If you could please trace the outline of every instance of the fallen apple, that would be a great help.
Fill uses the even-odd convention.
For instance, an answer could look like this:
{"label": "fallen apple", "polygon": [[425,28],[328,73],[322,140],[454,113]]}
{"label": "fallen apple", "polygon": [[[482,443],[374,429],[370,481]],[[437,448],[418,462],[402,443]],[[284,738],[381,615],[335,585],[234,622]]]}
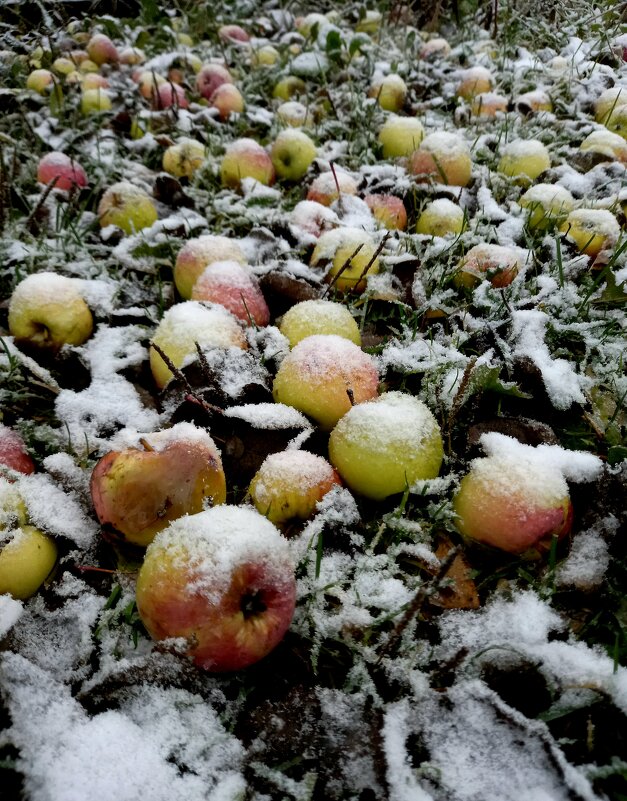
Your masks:
{"label": "fallen apple", "polygon": [[471,248],[459,261],[454,277],[454,282],[456,286],[474,287],[484,280],[488,280],[494,287],[501,288],[509,285],[518,273],[520,264],[518,255],[512,248],[488,243],[482,243]]}
{"label": "fallen apple", "polygon": [[90,487],[95,511],[101,524],[111,526],[123,535],[125,541],[145,547],[172,521],[184,515],[200,513],[206,506],[224,503],[226,499],[226,481],[219,452],[213,440],[206,431],[188,423],[179,423],[168,430],[145,435],[137,442],[137,446],[111,451],[99,460],[92,473]]}
{"label": "fallen apple", "polygon": [[270,318],[270,312],[256,277],[249,267],[231,259],[230,261],[217,261],[207,265],[192,288],[192,300],[208,301],[222,305],[244,324],[262,327],[268,325]]}
{"label": "fallen apple", "polygon": [[227,120],[233,113],[240,113],[244,111],[245,105],[244,99],[239,89],[233,83],[222,83],[213,93],[210,100],[210,105],[218,110],[221,120]]}
{"label": "fallen apple", "polygon": [[576,246],[583,253],[594,259],[603,250],[613,247],[621,236],[621,230],[615,216],[609,211],[605,209],[595,209],[584,208],[571,211],[559,228]]}
{"label": "fallen apple", "polygon": [[208,234],[188,240],[182,247],[177,256],[173,273],[176,288],[183,299],[190,299],[194,285],[207,266],[213,262],[236,261],[242,264],[246,264],[246,259],[237,241],[224,236],[212,235]]}
{"label": "fallen apple", "polygon": [[317,176],[312,182],[309,188],[306,198],[309,201],[317,202],[325,206],[329,206],[340,197],[341,194],[357,195],[357,183],[350,175],[343,170],[337,168],[333,171],[324,172]]}
{"label": "fallen apple", "polygon": [[165,171],[178,178],[184,177],[191,179],[196,171],[204,164],[206,156],[206,150],[204,144],[196,140],[188,138],[182,138],[176,143],[168,147],[164,153],[162,161],[162,166]]}
{"label": "fallen apple", "polygon": [[142,189],[127,181],[121,181],[114,184],[105,191],[98,205],[98,212],[100,227],[104,228],[110,225],[115,225],[127,234],[134,234],[146,227],[150,227],[158,218],[156,206],[148,194]]}
{"label": "fallen apple", "polygon": [[405,230],[407,223],[407,212],[402,199],[396,196],[387,194],[373,194],[364,196],[364,201],[370,209],[375,219],[389,230]]}
{"label": "fallen apple", "polygon": [[396,112],[401,110],[405,102],[407,95],[407,86],[404,80],[398,74],[391,74],[375,82],[370,88],[368,93],[369,97],[375,98],[382,109],[389,111]]}
{"label": "fallen apple", "polygon": [[33,460],[27,451],[25,442],[18,432],[0,423],[0,475],[5,477],[5,469],[26,475],[31,474],[35,471],[35,466]]}
{"label": "fallen apple", "polygon": [[494,78],[487,68],[480,66],[474,66],[460,72],[460,80],[456,89],[456,95],[466,100],[471,100],[481,93],[490,93],[494,85]]}
{"label": "fallen apple", "polygon": [[138,611],[147,630],[154,639],[184,638],[187,642],[187,653],[198,667],[215,672],[239,670],[260,660],[276,647],[288,629],[294,613],[296,589],[293,564],[287,543],[275,526],[252,508],[225,505],[179,519],[158,535],[148,549],[138,576],[136,594]]}
{"label": "fallen apple", "polygon": [[228,146],[222,160],[220,170],[222,184],[227,187],[239,188],[242,179],[249,177],[265,185],[271,185],[275,178],[275,171],[270,157],[266,150],[254,140],[249,138],[243,138],[235,141]]}
{"label": "fallen apple", "polygon": [[84,187],[88,184],[86,173],[79,163],[63,153],[56,151],[52,151],[41,158],[38,165],[37,174],[37,180],[43,184],[48,184],[55,180],[55,189],[70,190],[76,187]]}
{"label": "fallen apple", "polygon": [[431,236],[443,237],[449,235],[460,235],[467,226],[466,214],[462,208],[447,198],[438,198],[428,204],[419,216],[416,225],[416,233]]}
{"label": "fallen apple", "polygon": [[312,299],[297,303],[284,314],[279,325],[279,330],[288,339],[291,349],[306,337],[316,334],[332,334],[341,336],[361,347],[361,335],[357,324],[351,313],[343,304],[323,299]]}
{"label": "fallen apple", "polygon": [[201,96],[209,100],[212,96],[218,87],[226,83],[233,83],[232,77],[229,71],[225,66],[215,63],[207,63],[202,66],[196,76],[196,87]]}
{"label": "fallen apple", "polygon": [[549,169],[551,165],[549,152],[542,142],[532,139],[518,139],[508,144],[503,148],[498,165],[498,171],[504,175],[514,179],[514,182],[523,185],[530,185],[542,173]]}
{"label": "fallen apple", "polygon": [[418,149],[425,135],[424,128],[421,122],[415,117],[407,117],[391,115],[384,124],[379,133],[378,140],[382,147],[383,157],[387,159],[408,156]]}
{"label": "fallen apple", "polygon": [[53,569],[57,558],[57,546],[52,538],[31,525],[23,525],[15,529],[0,532],[0,595],[7,594],[18,600],[26,600],[37,592]]}
{"label": "fallen apple", "polygon": [[106,63],[118,63],[120,58],[118,50],[110,38],[106,34],[98,33],[93,35],[87,44],[86,49],[89,59],[99,66]]}
{"label": "fallen apple", "polygon": [[362,292],[366,286],[367,276],[379,273],[379,261],[375,244],[371,236],[360,228],[346,226],[321,233],[310,259],[310,266],[327,268],[325,279],[341,292],[349,291]]}
{"label": "fallen apple", "polygon": [[471,178],[472,165],[469,148],[458,134],[443,131],[439,131],[430,134],[425,137],[420,146],[410,157],[408,167],[409,171],[414,175],[448,185],[459,186],[467,186]]}
{"label": "fallen apple", "polygon": [[560,185],[539,183],[532,186],[520,197],[519,204],[529,210],[527,224],[530,229],[544,231],[551,227],[562,223],[575,206],[575,200],[569,191]]}
{"label": "fallen apple", "polygon": [[277,137],[271,149],[271,157],[273,166],[279,178],[291,181],[296,181],[304,177],[317,154],[317,147],[307,134],[297,129],[288,129],[281,132]]}

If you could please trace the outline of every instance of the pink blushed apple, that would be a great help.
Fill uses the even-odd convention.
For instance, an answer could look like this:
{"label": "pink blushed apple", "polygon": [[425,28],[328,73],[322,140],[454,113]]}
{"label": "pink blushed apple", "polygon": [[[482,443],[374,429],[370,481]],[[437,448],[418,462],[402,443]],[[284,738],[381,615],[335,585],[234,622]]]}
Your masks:
{"label": "pink blushed apple", "polygon": [[222,305],[246,325],[267,326],[270,320],[270,312],[256,277],[249,267],[236,261],[217,261],[207,265],[193,287],[191,296],[193,300],[208,301]]}
{"label": "pink blushed apple", "polygon": [[329,206],[340,197],[340,194],[357,195],[357,183],[350,175],[343,170],[335,168],[335,177],[333,171],[325,172],[317,176],[312,182],[307,193],[306,199],[320,204],[325,206]]}
{"label": "pink blushed apple", "polygon": [[91,37],[85,48],[90,59],[99,66],[106,63],[118,63],[120,58],[118,50],[110,38],[106,34],[98,33]]}
{"label": "pink blushed apple", "polygon": [[240,246],[236,240],[223,236],[208,234],[188,240],[182,247],[177,256],[174,269],[174,279],[177,290],[183,299],[190,299],[194,285],[207,266],[213,262],[234,261],[245,264],[246,260]]}
{"label": "pink blushed apple", "polygon": [[410,157],[408,167],[410,173],[436,182],[454,186],[467,186],[471,178],[472,165],[469,148],[459,134],[442,131],[438,131],[426,136],[418,148]]}
{"label": "pink blushed apple", "polygon": [[138,577],[136,594],[138,611],[146,628],[154,639],[183,638],[187,641],[187,653],[198,667],[215,672],[240,670],[262,659],[278,645],[289,628],[294,613],[296,592],[293,562],[286,541],[272,523],[252,508],[223,506],[177,520],[157,536],[148,549]]}
{"label": "pink blushed apple", "polygon": [[224,186],[234,188],[239,188],[242,178],[252,178],[265,185],[273,185],[275,178],[275,171],[270,156],[266,150],[254,140],[250,138],[243,138],[237,140],[228,146],[222,160],[220,169],[221,179]]}
{"label": "pink blushed apple", "polygon": [[203,65],[196,76],[196,88],[200,95],[208,100],[210,99],[218,87],[227,83],[232,84],[233,80],[229,71],[226,67],[219,64],[209,63]]}
{"label": "pink blushed apple", "polygon": [[228,24],[220,27],[218,31],[218,35],[224,42],[235,44],[247,44],[250,40],[250,36],[241,26],[234,24]]}
{"label": "pink blushed apple", "polygon": [[37,171],[37,180],[43,184],[48,184],[56,179],[55,188],[63,190],[70,190],[75,187],[81,188],[87,186],[87,177],[85,171],[78,162],[72,159],[64,153],[54,151],[47,154],[40,159]]}
{"label": "pink blushed apple", "polygon": [[165,82],[158,85],[151,97],[153,108],[157,110],[161,110],[169,108],[182,109],[187,109],[189,105],[184,88],[172,82]]}
{"label": "pink blushed apple", "polygon": [[367,195],[364,199],[377,221],[382,225],[389,230],[405,230],[407,223],[407,213],[403,201],[398,197],[386,194],[378,194],[374,195]]}
{"label": "pink blushed apple", "polygon": [[244,99],[239,89],[233,83],[224,83],[217,87],[211,96],[210,101],[210,105],[218,110],[221,120],[227,120],[232,114],[243,112],[245,106]]}
{"label": "pink blushed apple", "polygon": [[516,252],[510,247],[486,243],[482,243],[473,247],[460,259],[454,279],[456,285],[472,288],[486,278],[494,287],[501,288],[508,286],[514,279],[520,270],[520,261]]}
{"label": "pink blushed apple", "polygon": [[26,475],[32,474],[35,470],[35,466],[31,457],[28,453],[23,439],[18,432],[0,423],[0,475],[3,475],[4,468]]}

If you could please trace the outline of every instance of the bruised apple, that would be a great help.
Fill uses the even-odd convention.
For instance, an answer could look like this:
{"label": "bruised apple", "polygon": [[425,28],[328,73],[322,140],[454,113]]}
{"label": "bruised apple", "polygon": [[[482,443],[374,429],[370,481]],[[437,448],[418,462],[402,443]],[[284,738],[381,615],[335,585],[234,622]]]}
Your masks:
{"label": "bruised apple", "polygon": [[339,421],[331,433],[329,441],[329,459],[350,489],[371,499],[379,500],[403,491],[417,481],[437,477],[443,457],[443,446],[439,425],[430,410],[417,398],[403,392],[391,391],[377,398],[351,408]]}
{"label": "bruised apple", "polygon": [[482,243],[473,247],[460,259],[454,278],[454,282],[457,286],[474,287],[482,281],[487,279],[494,287],[501,288],[509,285],[517,275],[520,267],[518,255],[512,248],[488,243]]}
{"label": "bruised apple", "polygon": [[137,545],[146,546],[173,520],[185,515],[201,512],[206,506],[224,503],[226,499],[226,483],[220,455],[214,441],[207,432],[188,423],[180,423],[168,430],[144,435],[135,446],[109,452],[97,464],[92,472],[90,488],[95,510],[101,524],[111,526],[123,535],[125,540]]}
{"label": "bruised apple", "polygon": [[315,419],[324,430],[330,430],[353,405],[376,397],[378,388],[378,372],[374,360],[354,343],[340,336],[331,334],[309,336],[299,342],[284,359],[279,368],[273,384],[274,401],[291,406]]}
{"label": "bruised apple", "polygon": [[199,668],[215,672],[240,670],[260,660],[277,646],[289,628],[294,612],[296,591],[294,569],[287,542],[274,525],[252,508],[223,505],[177,520],[157,536],[148,549],[138,576],[136,595],[138,611],[147,630],[154,639],[183,638],[187,643],[187,654]]}
{"label": "bruised apple", "polygon": [[280,525],[294,518],[306,520],[314,514],[317,503],[335,486],[341,483],[338,474],[324,458],[305,451],[297,450],[288,450],[271,454],[266,458],[253,478],[249,489],[250,495],[257,510],[275,524]]}

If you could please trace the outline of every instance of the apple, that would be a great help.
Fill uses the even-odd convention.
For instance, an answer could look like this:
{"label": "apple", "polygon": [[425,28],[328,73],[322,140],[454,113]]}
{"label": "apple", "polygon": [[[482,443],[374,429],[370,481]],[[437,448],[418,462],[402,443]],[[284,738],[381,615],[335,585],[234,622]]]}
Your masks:
{"label": "apple", "polygon": [[544,144],[537,140],[531,139],[526,140],[518,139],[508,144],[503,148],[497,169],[500,173],[513,179],[516,184],[529,185],[542,173],[549,169],[551,165],[549,153]]}
{"label": "apple", "polygon": [[508,106],[508,99],[501,95],[491,92],[484,92],[476,95],[472,98],[471,109],[471,114],[474,116],[491,119],[495,117],[499,113],[506,113]]}
{"label": "apple", "polygon": [[91,114],[101,113],[111,110],[112,106],[111,98],[108,92],[101,88],[88,89],[83,90],[81,96],[81,111],[83,115],[87,116]]}
{"label": "apple", "polygon": [[322,232],[338,226],[340,222],[338,215],[331,209],[317,202],[309,200],[303,200],[296,204],[289,217],[289,227],[294,236],[299,239],[306,237],[309,244],[314,244]]}
{"label": "apple", "polygon": [[36,593],[52,571],[57,559],[57,548],[53,539],[39,530],[29,525],[24,525],[7,531],[0,530],[0,595],[7,594],[18,600],[26,600]]}
{"label": "apple", "polygon": [[26,83],[26,88],[36,92],[41,95],[47,95],[54,85],[55,83],[55,78],[52,72],[46,69],[35,69],[28,75]]}
{"label": "apple", "polygon": [[271,454],[266,458],[253,478],[249,488],[249,493],[257,510],[278,527],[294,518],[306,520],[314,515],[317,503],[335,486],[342,485],[338,474],[324,458],[302,450],[288,450]]}
{"label": "apple", "polygon": [[57,151],[53,151],[48,153],[40,159],[37,171],[37,180],[43,184],[48,184],[56,179],[55,188],[63,190],[70,190],[75,187],[84,187],[88,184],[86,173],[79,163],[75,161],[65,154]]}
{"label": "apple", "polygon": [[448,41],[441,37],[436,37],[426,41],[422,46],[420,52],[420,59],[427,60],[437,57],[447,57],[451,51],[451,47]]}
{"label": "apple", "polygon": [[101,88],[104,89],[109,88],[110,84],[107,78],[99,73],[89,73],[81,78],[81,89],[84,91],[90,89],[97,89]]}
{"label": "apple", "polygon": [[389,230],[405,230],[407,223],[407,214],[404,203],[400,198],[393,195],[385,194],[365,195],[364,200],[376,220]]}
{"label": "apple", "polygon": [[132,66],[136,66],[143,63],[146,59],[146,56],[143,50],[139,48],[130,46],[125,46],[119,52],[119,63],[123,65]]}
{"label": "apple", "polygon": [[479,94],[491,92],[494,85],[494,78],[487,68],[480,66],[473,66],[461,72],[460,79],[456,89],[456,95],[466,100],[471,100]]}
{"label": "apple", "polygon": [[539,183],[532,186],[520,197],[519,204],[524,208],[529,209],[529,215],[527,219],[528,228],[543,231],[562,222],[575,205],[575,200],[567,189],[559,185]]}
{"label": "apple", "polygon": [[227,83],[233,83],[232,77],[228,69],[223,65],[215,63],[206,63],[201,67],[196,76],[196,88],[201,96],[209,100],[218,87]]}
{"label": "apple", "polygon": [[605,124],[614,111],[627,103],[627,88],[619,85],[609,88],[602,92],[595,102],[594,106],[595,114],[595,120],[601,124]]}
{"label": "apple", "polygon": [[279,178],[292,181],[296,181],[304,177],[317,154],[317,148],[313,141],[302,131],[295,129],[288,129],[280,132],[271,148],[271,157],[273,166]]}
{"label": "apple", "polygon": [[182,138],[176,143],[168,147],[164,153],[162,161],[163,169],[170,174],[178,178],[184,177],[191,179],[197,170],[204,164],[206,156],[206,150],[204,144],[196,140],[188,138]]}
{"label": "apple", "polygon": [[553,105],[550,96],[543,90],[536,89],[519,95],[514,101],[514,105],[520,112],[524,114],[544,112],[553,112]]}
{"label": "apple", "polygon": [[210,105],[218,110],[221,119],[226,120],[234,113],[242,113],[245,107],[244,99],[239,89],[233,83],[224,83],[216,88],[210,99]]}
{"label": "apple", "polygon": [[424,127],[416,117],[404,117],[392,115],[385,122],[379,133],[378,140],[382,147],[382,152],[385,159],[409,156],[418,149],[425,135]]}
{"label": "apple", "polygon": [[118,63],[120,58],[117,48],[108,36],[101,33],[99,33],[92,36],[88,42],[86,48],[89,59],[99,66],[106,63]]}
{"label": "apple", "polygon": [[296,18],[296,27],[299,33],[306,37],[308,37],[312,32],[314,26],[323,27],[329,24],[328,18],[323,14],[316,12],[310,12],[304,17]]}
{"label": "apple", "polygon": [[317,334],[332,334],[346,338],[361,347],[361,336],[357,323],[348,309],[342,304],[324,299],[312,299],[297,303],[284,314],[279,325],[279,330],[288,339],[291,349],[306,337]]}
{"label": "apple", "polygon": [[86,51],[81,49],[74,49],[68,54],[71,61],[78,67],[79,67],[82,62],[89,59],[88,55]]}
{"label": "apple", "polygon": [[460,259],[454,278],[454,282],[457,286],[474,287],[487,278],[494,287],[501,288],[509,285],[517,275],[520,267],[518,255],[512,248],[494,244],[482,243],[473,247]]}
{"label": "apple", "polygon": [[571,211],[559,228],[576,246],[583,253],[594,259],[603,250],[612,248],[620,238],[621,229],[614,215],[609,210],[584,208]]}
{"label": "apple", "polygon": [[420,146],[410,157],[408,167],[410,173],[440,183],[456,186],[467,186],[471,178],[472,165],[469,148],[458,134],[443,131],[439,131],[430,134],[425,137]]}
{"label": "apple", "polygon": [[[243,328],[236,318],[223,306],[216,304],[208,304],[191,300],[177,304],[166,311],[155,332],[151,342],[159,346],[176,368],[180,368],[189,356],[196,356],[196,346],[225,348],[234,347],[244,349],[248,347]],[[172,377],[170,369],[155,349],[150,348],[150,367],[157,386],[162,389]]]}
{"label": "apple", "polygon": [[157,210],[153,201],[145,191],[127,181],[122,181],[114,184],[105,191],[98,205],[98,215],[101,229],[111,225],[115,225],[127,234],[133,234],[152,225],[158,218]]}
{"label": "apple", "polygon": [[372,35],[376,34],[380,29],[383,17],[381,12],[377,10],[367,9],[355,27],[355,32],[365,33]]}
{"label": "apple", "polygon": [[413,396],[402,392],[393,391],[353,407],[338,421],[329,438],[329,459],[350,489],[371,499],[382,500],[391,495],[402,492],[419,480],[432,479],[438,476],[443,456],[443,445],[439,425],[426,405]]}
{"label": "apple", "polygon": [[427,205],[421,213],[416,223],[416,233],[431,236],[446,236],[450,234],[459,235],[468,226],[464,210],[447,198],[438,198]]}
{"label": "apple", "polygon": [[55,352],[65,345],[80,345],[90,337],[93,329],[93,320],[89,308],[72,279],[52,272],[42,272],[29,275],[18,284],[10,297],[8,316],[9,331],[18,344],[24,344]]}
{"label": "apple", "polygon": [[605,124],[608,130],[616,134],[620,135],[623,139],[627,139],[627,103],[619,106],[611,112],[606,121]]}
{"label": "apple", "polygon": [[262,327],[268,325],[270,318],[270,312],[256,277],[249,267],[234,260],[228,261],[215,261],[207,265],[193,286],[191,296],[193,300],[208,301],[222,305],[244,324]]}
{"label": "apple", "polygon": [[233,44],[247,44],[250,40],[250,36],[243,28],[235,24],[222,25],[218,30],[218,36],[225,42]]}
{"label": "apple", "polygon": [[378,372],[374,360],[351,341],[341,336],[331,334],[309,336],[297,343],[281,363],[273,384],[274,401],[291,406],[308,415],[318,422],[323,430],[330,431],[340,418],[354,405],[377,396]]}
{"label": "apple", "polygon": [[9,477],[4,474],[9,470],[26,475],[32,474],[35,470],[35,465],[31,457],[28,453],[25,442],[18,432],[0,423],[0,476]]}
{"label": "apple", "polygon": [[222,160],[220,170],[222,184],[227,187],[238,188],[242,179],[248,177],[252,178],[265,185],[271,185],[275,179],[275,171],[270,157],[266,150],[254,140],[250,138],[241,138],[230,144],[227,148]]}
{"label": "apple", "polygon": [[[518,455],[509,452],[473,459],[469,472],[463,477],[454,499],[454,510],[458,517],[456,525],[462,535],[472,540],[516,554],[521,553],[545,541],[550,543],[552,536],[563,537],[569,532],[572,520],[572,508],[567,485],[562,473],[548,461],[533,457],[534,448],[518,444]],[[529,457],[525,458],[521,448],[529,448]]]}
{"label": "apple", "polygon": [[251,63],[255,66],[264,67],[276,65],[280,58],[280,53],[276,48],[269,44],[266,44],[254,49],[251,55]]}
{"label": "apple", "polygon": [[389,74],[379,81],[374,82],[370,88],[368,94],[369,97],[374,97],[382,109],[394,112],[401,110],[405,102],[407,95],[407,86],[404,80],[398,74]]}
{"label": "apple", "polygon": [[213,440],[207,432],[188,423],[179,423],[168,430],[144,435],[135,446],[111,451],[99,460],[91,475],[90,489],[95,511],[101,524],[111,526],[123,535],[126,541],[144,547],[173,520],[185,515],[200,513],[206,506],[224,503],[226,499],[226,481],[219,452]]}
{"label": "apple", "polygon": [[137,73],[134,79],[137,83],[140,94],[146,99],[155,102],[154,99],[157,95],[157,90],[159,86],[166,84],[166,79],[152,70],[142,70]]}
{"label": "apple", "polygon": [[313,201],[325,206],[329,206],[340,197],[340,193],[344,194],[353,195],[357,195],[357,183],[349,174],[342,170],[335,168],[335,177],[332,171],[322,173],[313,180],[308,190],[306,198],[309,201]]}
{"label": "apple", "polygon": [[279,99],[286,101],[289,100],[296,95],[301,95],[306,93],[306,84],[300,77],[289,75],[278,81],[273,90],[273,97]]}
{"label": "apple", "polygon": [[311,267],[328,266],[325,279],[341,292],[350,291],[361,292],[365,288],[368,275],[379,273],[379,260],[376,254],[376,246],[371,236],[362,229],[348,226],[331,230],[321,234],[311,256],[310,263]]}
{"label": "apple", "polygon": [[294,566],[286,541],[275,526],[252,508],[222,505],[175,521],[156,537],[148,549],[137,579],[136,597],[139,614],[147,630],[154,639],[184,638],[188,642],[187,652],[197,667],[214,672],[240,670],[260,660],[276,647],[288,629],[294,613],[296,592]]}
{"label": "apple", "polygon": [[302,127],[300,126],[311,127],[314,123],[314,117],[310,110],[303,104],[297,101],[287,101],[278,106],[276,112],[277,118],[283,123],[295,127]]}
{"label": "apple", "polygon": [[173,107],[176,109],[186,109],[189,105],[185,91],[181,86],[171,82],[158,83],[155,90],[151,95],[152,106],[156,110],[161,110]]}
{"label": "apple", "polygon": [[177,289],[182,298],[187,299],[191,298],[193,286],[208,265],[213,262],[230,261],[236,261],[242,264],[246,264],[246,259],[238,243],[234,240],[227,237],[214,235],[204,235],[190,240],[182,247],[177,256],[174,269],[174,280]]}
{"label": "apple", "polygon": [[82,60],[79,66],[79,71],[84,74],[89,73],[98,73],[100,69],[99,65],[90,59]]}
{"label": "apple", "polygon": [[74,62],[70,59],[66,57],[58,57],[53,61],[52,66],[53,70],[61,75],[66,76],[75,71],[75,66]]}
{"label": "apple", "polygon": [[581,143],[580,148],[581,152],[589,152],[598,153],[627,165],[627,143],[622,136],[607,129],[602,129],[591,132]]}

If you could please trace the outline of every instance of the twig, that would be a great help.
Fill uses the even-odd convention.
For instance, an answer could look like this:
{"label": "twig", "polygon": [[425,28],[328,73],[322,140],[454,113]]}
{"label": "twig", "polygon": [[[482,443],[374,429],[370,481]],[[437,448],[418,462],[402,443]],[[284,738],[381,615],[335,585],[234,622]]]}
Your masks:
{"label": "twig", "polygon": [[[162,359],[174,377],[183,383],[187,391],[189,398],[201,406],[204,410],[210,414],[222,414],[222,409],[209,403],[202,398],[191,385],[182,371],[174,365],[172,361],[162,349],[160,346],[151,341],[150,345]],[[195,343],[198,352],[199,348],[198,343]]]}
{"label": "twig", "polygon": [[352,259],[358,254],[365,243],[361,243],[355,250],[352,255],[348,257],[340,269],[333,277],[327,288],[323,293],[322,298],[325,298],[328,293],[333,286],[345,271],[350,267]]}
{"label": "twig", "polygon": [[382,251],[387,241],[391,234],[389,230],[383,238],[371,258],[362,271],[358,280],[353,288],[355,290],[360,284]]}

